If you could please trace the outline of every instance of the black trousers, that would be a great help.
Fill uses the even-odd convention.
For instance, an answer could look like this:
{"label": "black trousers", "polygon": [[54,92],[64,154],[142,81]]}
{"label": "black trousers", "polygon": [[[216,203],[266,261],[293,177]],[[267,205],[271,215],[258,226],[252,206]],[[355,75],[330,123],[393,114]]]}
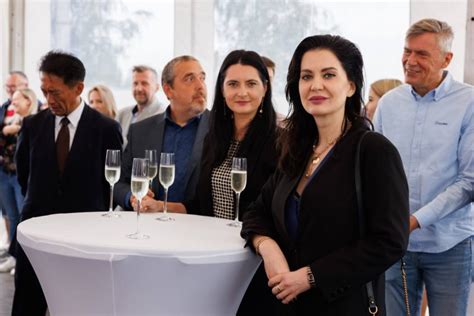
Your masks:
{"label": "black trousers", "polygon": [[15,284],[15,289],[12,312],[12,316],[45,316],[47,305],[45,297],[42,289],[35,272],[30,262],[19,243],[16,243],[16,261]]}

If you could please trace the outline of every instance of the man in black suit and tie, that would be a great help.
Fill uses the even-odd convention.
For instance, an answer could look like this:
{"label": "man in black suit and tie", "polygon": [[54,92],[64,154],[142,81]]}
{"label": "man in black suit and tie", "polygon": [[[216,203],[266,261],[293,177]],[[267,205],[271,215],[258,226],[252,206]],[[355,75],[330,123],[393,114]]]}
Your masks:
{"label": "man in black suit and tie", "polygon": [[[180,203],[194,194],[199,175],[203,141],[208,129],[209,111],[206,110],[207,90],[205,79],[205,74],[198,60],[191,56],[179,56],[167,63],[162,72],[162,86],[170,104],[164,113],[159,114],[131,125],[128,135],[128,143],[125,150],[122,164],[121,179],[115,186],[114,197],[116,202],[126,209],[131,210],[135,200],[130,191],[130,181],[133,158],[143,158],[146,149],[156,149],[159,158],[160,152],[170,152],[175,154],[175,163],[176,169],[175,180],[168,193],[168,201]],[[142,201],[142,211],[157,211],[163,209],[163,188],[159,185],[158,176],[152,182],[152,190]]]}
{"label": "man in black suit and tie", "polygon": [[[104,177],[104,164],[107,149],[121,149],[122,145],[121,129],[117,122],[102,115],[85,104],[80,96],[84,88],[85,69],[83,63],[76,57],[67,53],[52,50],[42,58],[40,66],[41,88],[49,106],[49,110],[43,111],[24,120],[17,147],[16,159],[18,180],[25,198],[21,221],[34,217],[58,213],[93,211],[106,211],[108,207],[109,187]],[[21,246],[17,243],[17,259],[14,297],[12,315],[45,315],[47,306],[45,298],[35,273]]]}

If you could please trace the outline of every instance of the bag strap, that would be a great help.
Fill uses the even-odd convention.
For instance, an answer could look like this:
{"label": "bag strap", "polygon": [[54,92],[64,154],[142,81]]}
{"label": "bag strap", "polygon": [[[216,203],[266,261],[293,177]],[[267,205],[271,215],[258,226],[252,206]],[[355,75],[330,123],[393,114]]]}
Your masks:
{"label": "bag strap", "polygon": [[[355,186],[357,201],[358,216],[359,222],[360,238],[364,237],[366,234],[366,225],[362,194],[362,187],[360,169],[360,150],[361,144],[364,138],[371,131],[364,131],[359,140],[356,148],[355,161]],[[376,303],[375,298],[372,281],[366,283],[366,288],[368,299],[368,310],[371,315],[377,315],[378,311],[378,307]]]}

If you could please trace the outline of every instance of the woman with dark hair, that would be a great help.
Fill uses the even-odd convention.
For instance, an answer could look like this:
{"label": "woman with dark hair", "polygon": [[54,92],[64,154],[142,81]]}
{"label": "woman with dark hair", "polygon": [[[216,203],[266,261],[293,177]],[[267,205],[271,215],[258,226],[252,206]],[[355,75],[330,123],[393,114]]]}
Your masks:
{"label": "woman with dark hair", "polygon": [[[211,110],[209,131],[204,141],[200,175],[196,192],[193,198],[184,203],[168,203],[168,210],[172,212],[182,212],[230,219],[234,219],[235,200],[231,185],[231,167],[233,157],[245,157],[247,161],[247,185],[240,198],[240,219],[249,204],[257,198],[263,185],[275,170],[278,158],[276,150],[276,116],[272,103],[271,86],[267,69],[260,56],[254,51],[236,50],[228,54],[221,67],[217,78],[213,105]],[[277,302],[267,285],[267,279],[262,267],[260,267],[250,285],[239,308],[238,315],[273,315],[272,309]],[[162,209],[162,201],[156,201],[155,205],[147,205],[148,211]]]}
{"label": "woman with dark hair", "polygon": [[[188,213],[220,217],[230,219],[234,219],[235,200],[231,185],[231,166],[233,157],[247,157],[247,185],[240,198],[240,219],[249,204],[257,198],[263,185],[275,170],[277,161],[276,144],[276,116],[272,103],[271,85],[268,72],[265,65],[259,55],[253,51],[237,50],[228,54],[224,60],[218,74],[210,120],[210,128],[204,144],[200,178],[194,199],[185,204]],[[272,309],[277,303],[267,285],[267,280],[262,265],[257,272],[250,285],[239,308],[238,315],[261,315],[272,314]]]}
{"label": "woman with dark hair", "polygon": [[369,128],[369,123],[359,114],[362,106],[363,64],[361,53],[353,43],[339,36],[319,35],[306,38],[297,47],[288,69],[286,95],[292,109],[278,141],[281,151],[278,169],[262,189],[260,196],[249,208],[244,217],[241,234],[262,258],[272,292],[282,303],[278,306],[283,313],[301,315],[311,314],[324,315],[369,315],[366,282],[373,281],[376,302],[380,315],[385,315],[384,302],[384,271],[403,256],[408,240],[408,188],[401,160],[395,147],[383,136],[375,133],[366,134],[360,146],[360,173],[366,233],[360,237],[357,196],[355,185],[355,153],[360,138]]}

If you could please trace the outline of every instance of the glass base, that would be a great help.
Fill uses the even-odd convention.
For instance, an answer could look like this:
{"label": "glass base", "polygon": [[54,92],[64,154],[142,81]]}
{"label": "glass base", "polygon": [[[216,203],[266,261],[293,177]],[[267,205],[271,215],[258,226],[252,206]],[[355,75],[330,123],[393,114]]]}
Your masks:
{"label": "glass base", "polygon": [[227,224],[227,226],[236,227],[242,227],[242,223],[239,221],[234,221],[232,222]]}
{"label": "glass base", "polygon": [[157,218],[156,219],[156,220],[161,221],[175,221],[175,219],[166,214],[164,214],[162,215]]}
{"label": "glass base", "polygon": [[149,239],[150,237],[151,236],[140,233],[135,233],[127,235],[126,236],[127,238],[140,240],[141,239]]}
{"label": "glass base", "polygon": [[121,216],[121,215],[117,213],[119,212],[112,211],[113,212],[108,212],[104,214],[102,214],[103,217],[112,218],[120,218]]}

